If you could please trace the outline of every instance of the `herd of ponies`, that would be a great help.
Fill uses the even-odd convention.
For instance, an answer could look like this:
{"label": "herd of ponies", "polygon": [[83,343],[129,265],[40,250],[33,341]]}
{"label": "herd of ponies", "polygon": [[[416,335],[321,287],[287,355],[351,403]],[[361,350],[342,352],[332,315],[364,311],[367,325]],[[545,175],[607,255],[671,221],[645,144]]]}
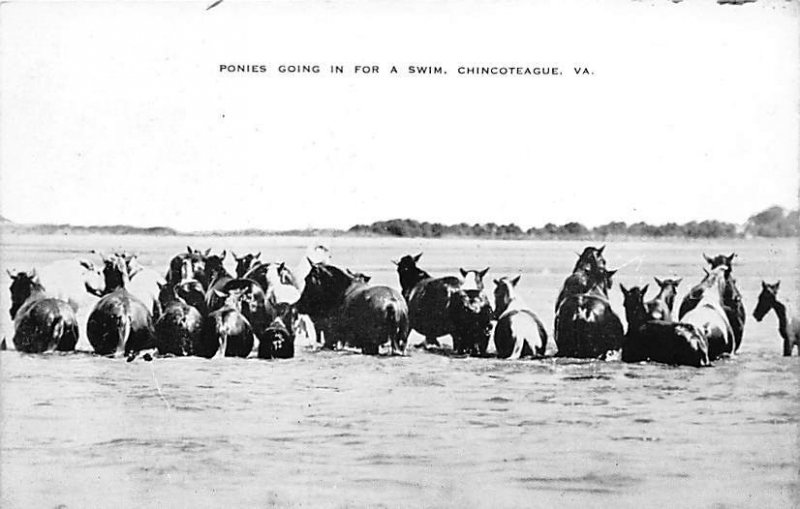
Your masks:
{"label": "herd of ponies", "polygon": [[[435,278],[419,266],[422,254],[406,255],[395,261],[400,288],[371,284],[369,275],[332,265],[328,249],[317,245],[294,270],[281,262],[261,262],[261,253],[231,254],[236,266],[234,275],[225,268],[226,250],[216,254],[190,248],[172,257],[165,274],[143,266],[135,255],[127,252],[99,253],[103,266],[84,259],[59,261],[31,271],[10,271],[11,316],[14,321],[13,344],[18,351],[28,353],[74,350],[80,336],[85,334],[96,355],[151,359],[153,355],[171,356],[293,358],[296,336],[303,334],[319,347],[332,349],[355,348],[366,354],[405,354],[411,329],[426,338],[418,347],[442,351],[438,338],[451,335],[453,355],[487,356],[492,339],[496,357],[510,359],[551,355],[576,358],[620,359],[625,362],[649,361],[674,365],[707,366],[716,359],[736,354],[742,342],[746,313],[733,273],[734,254],[705,257],[704,276],[674,309],[680,279],[654,279],[659,293],[651,300],[644,299],[649,285],[628,288],[621,284],[627,332],[609,299],[615,271],[607,269],[602,247],[586,247],[565,280],[555,303],[555,321],[551,341],[545,325],[516,292],[521,276],[495,278],[492,299],[483,285],[488,270],[459,270],[459,274]],[[800,348],[800,323],[778,299],[779,283],[764,283],[752,316],[759,321],[774,309],[785,355],[791,356],[794,344]],[[80,311],[89,316],[79,324]]]}

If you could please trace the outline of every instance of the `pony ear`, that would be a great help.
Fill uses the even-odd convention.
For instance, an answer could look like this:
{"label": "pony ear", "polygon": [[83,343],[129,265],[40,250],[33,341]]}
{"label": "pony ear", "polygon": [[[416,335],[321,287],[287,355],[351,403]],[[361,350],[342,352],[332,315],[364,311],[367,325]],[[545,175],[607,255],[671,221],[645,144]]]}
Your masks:
{"label": "pony ear", "polygon": [[399,262],[395,260],[391,259],[393,260],[389,260],[396,266],[400,265],[399,264]]}
{"label": "pony ear", "polygon": [[775,284],[775,286],[774,284],[776,291],[780,286],[780,282],[782,281],[778,280]]}
{"label": "pony ear", "polygon": [[713,262],[713,259],[709,257],[709,256],[704,253],[703,252],[703,256],[706,262],[710,264],[714,263]]}
{"label": "pony ear", "polygon": [[619,285],[622,292],[625,296],[627,296],[629,292],[627,288],[621,283]]}
{"label": "pony ear", "polygon": [[285,263],[286,262],[280,262],[278,266],[278,270],[281,271],[282,271],[286,268]]}
{"label": "pony ear", "polygon": [[500,282],[498,279],[493,279],[493,283],[497,286],[500,286],[501,283]]}
{"label": "pony ear", "polygon": [[737,253],[733,252],[727,257],[727,258],[729,265],[730,265],[735,257],[737,257]]}
{"label": "pony ear", "polygon": [[260,258],[261,254],[261,251],[260,251],[254,255],[253,258],[254,259],[256,259]]}
{"label": "pony ear", "polygon": [[223,260],[225,259],[227,252],[228,251],[224,250],[223,251],[220,256],[220,259]]}
{"label": "pony ear", "polygon": [[239,258],[235,253],[236,252],[232,251],[231,252],[232,257],[236,260],[240,259]]}
{"label": "pony ear", "polygon": [[83,259],[79,259],[79,264],[86,269],[91,271],[94,270],[94,264],[89,260]]}
{"label": "pony ear", "polygon": [[310,259],[309,257],[306,257],[307,262],[309,263],[312,268],[316,267],[318,264]]}
{"label": "pony ear", "polygon": [[521,276],[522,275],[517,275],[515,278],[511,279],[512,286],[516,287],[516,286],[520,280]]}
{"label": "pony ear", "polygon": [[683,278],[679,278],[674,280],[674,286],[677,287],[678,287],[680,283],[681,283]]}
{"label": "pony ear", "polygon": [[193,251],[191,247],[187,245],[187,251],[189,254],[193,254]]}
{"label": "pony ear", "polygon": [[765,290],[768,286],[768,285],[763,279],[761,282],[763,290],[764,288]]}
{"label": "pony ear", "polygon": [[610,278],[611,277],[612,277],[617,273],[619,269],[614,269],[616,270],[606,270],[606,276]]}
{"label": "pony ear", "polygon": [[460,274],[461,272],[462,277],[466,277],[468,272],[462,268],[459,268]]}
{"label": "pony ear", "polygon": [[372,277],[367,275],[363,275],[362,277],[364,281],[368,283],[372,278]]}
{"label": "pony ear", "polygon": [[212,248],[209,248],[205,251],[204,256],[207,257],[210,255],[211,249]]}
{"label": "pony ear", "polygon": [[597,250],[598,254],[602,255],[603,252],[606,246],[607,245],[603,245]]}
{"label": "pony ear", "polygon": [[484,271],[479,271],[478,273],[481,279],[487,274],[490,269],[490,267],[488,267],[483,270]]}
{"label": "pony ear", "polygon": [[659,287],[663,287],[664,285],[663,281],[660,280],[656,277],[654,277],[655,282],[656,282]]}
{"label": "pony ear", "polygon": [[17,276],[17,274],[12,272],[11,270],[7,269],[6,270],[7,273],[11,279],[15,279]]}
{"label": "pony ear", "polygon": [[648,289],[649,285],[650,284],[645,284],[641,289],[641,294],[643,298],[646,293]]}
{"label": "pony ear", "polygon": [[418,262],[420,259],[423,253],[421,251],[420,253],[412,257],[414,262]]}

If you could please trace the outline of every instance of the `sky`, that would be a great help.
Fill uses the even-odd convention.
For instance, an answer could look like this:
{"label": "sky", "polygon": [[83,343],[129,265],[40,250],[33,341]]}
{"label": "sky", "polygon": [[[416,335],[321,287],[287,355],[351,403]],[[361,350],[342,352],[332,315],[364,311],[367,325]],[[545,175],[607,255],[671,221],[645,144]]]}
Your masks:
{"label": "sky", "polygon": [[[577,221],[592,226],[612,221],[681,222],[712,218],[739,223],[770,205],[797,207],[799,146],[798,3],[773,0],[733,7],[701,2],[587,0],[528,2],[510,0],[453,2],[445,0],[311,2],[250,2],[227,0],[206,12],[207,2],[13,2],[0,4],[0,215],[20,223],[123,224],[172,227],[182,230],[337,227],[399,217],[447,223],[515,223],[523,227]],[[459,76],[460,65],[559,66],[561,76]],[[280,64],[344,65],[346,74],[279,74]],[[389,66],[441,65],[448,73],[440,76],[389,75]],[[220,64],[267,65],[268,73],[220,73]],[[378,74],[354,74],[354,65],[379,65]],[[573,75],[575,66],[588,67],[592,75]]]}

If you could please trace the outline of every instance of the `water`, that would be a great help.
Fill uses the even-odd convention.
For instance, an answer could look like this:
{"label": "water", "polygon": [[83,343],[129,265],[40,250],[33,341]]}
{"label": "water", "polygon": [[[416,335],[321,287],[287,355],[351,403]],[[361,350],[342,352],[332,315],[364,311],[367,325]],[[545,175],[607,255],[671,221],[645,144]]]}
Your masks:
{"label": "water", "polygon": [[[297,358],[287,361],[174,359],[128,362],[82,354],[35,356],[2,351],[2,421],[0,475],[3,507],[134,507],[305,506],[309,507],[398,506],[452,507],[591,506],[791,507],[800,505],[800,394],[800,358],[783,358],[774,314],[759,324],[748,318],[741,355],[704,369],[588,361],[463,359],[416,351],[404,358],[373,358],[347,352],[310,352],[299,346]],[[547,325],[552,323],[554,297],[584,243],[332,239],[334,262],[373,275],[375,283],[397,285],[390,259],[411,252],[424,251],[420,265],[435,274],[492,266],[488,278],[523,273],[519,290]],[[734,271],[750,314],[762,280],[781,279],[786,299],[798,283],[795,242],[738,241],[733,243],[683,242],[624,242],[610,244],[605,253],[611,268],[624,265],[617,280],[627,285],[646,283],[653,276],[684,276],[683,293],[702,276],[702,253],[740,252]],[[161,269],[188,241],[192,246],[264,251],[267,259],[299,260],[309,239],[154,239],[130,237],[4,237],[3,267],[35,265],[97,247],[139,249],[143,260]],[[10,335],[7,313],[3,311],[0,333]],[[621,293],[615,288],[611,301],[621,313]],[[0,307],[8,309],[7,292],[1,293]]]}

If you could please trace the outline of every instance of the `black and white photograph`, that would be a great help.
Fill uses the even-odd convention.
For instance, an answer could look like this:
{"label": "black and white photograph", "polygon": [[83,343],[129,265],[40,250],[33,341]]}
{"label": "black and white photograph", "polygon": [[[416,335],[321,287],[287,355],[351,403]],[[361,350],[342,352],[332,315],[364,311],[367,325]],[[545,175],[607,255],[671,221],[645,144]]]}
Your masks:
{"label": "black and white photograph", "polygon": [[602,507],[800,508],[800,227],[800,3],[795,0],[175,0],[15,0],[0,2],[0,508],[455,508]]}

